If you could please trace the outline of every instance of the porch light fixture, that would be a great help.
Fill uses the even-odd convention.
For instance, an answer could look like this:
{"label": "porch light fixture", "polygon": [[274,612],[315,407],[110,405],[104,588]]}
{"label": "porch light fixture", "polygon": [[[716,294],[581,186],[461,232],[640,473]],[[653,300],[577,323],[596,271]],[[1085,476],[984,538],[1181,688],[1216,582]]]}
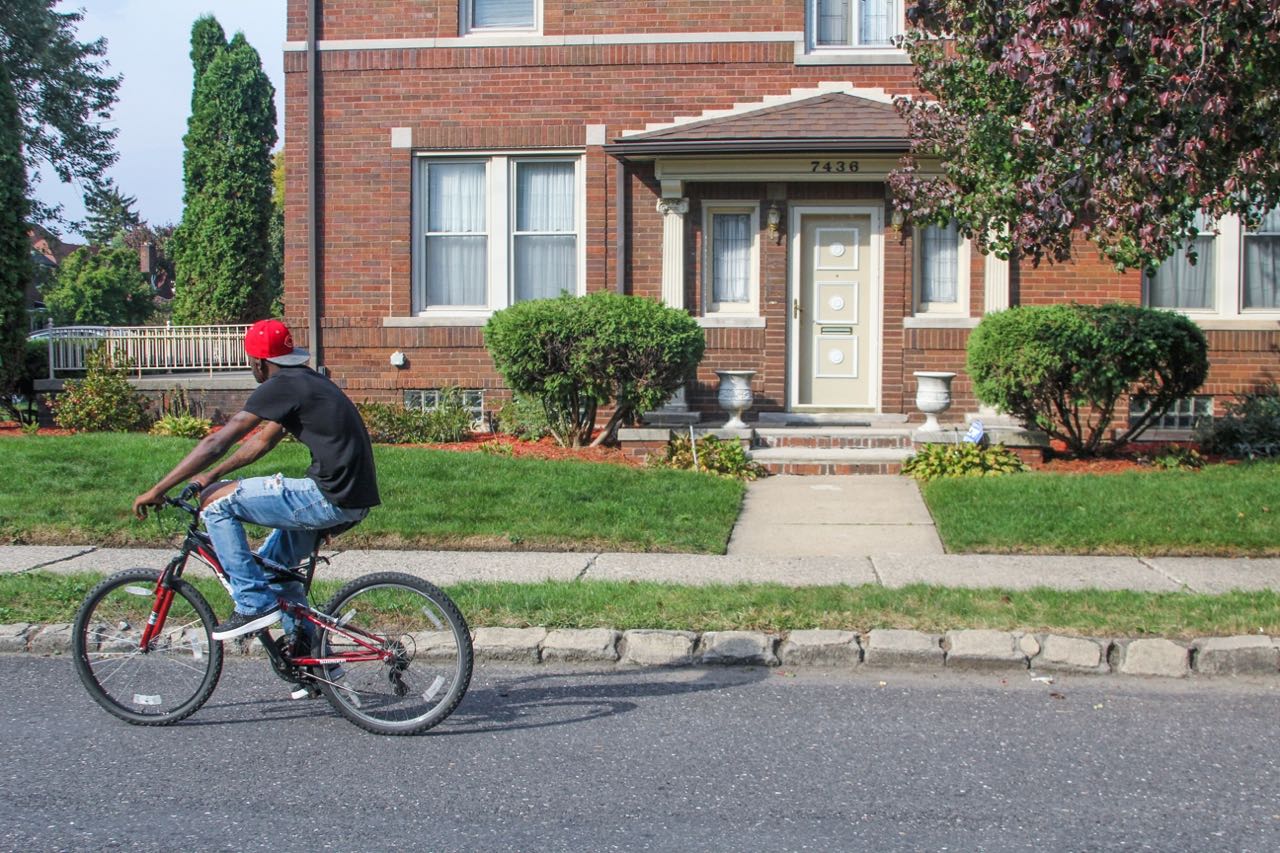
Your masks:
{"label": "porch light fixture", "polygon": [[891,224],[893,229],[900,231],[905,221],[904,214],[900,208],[895,208],[892,213],[891,218]]}
{"label": "porch light fixture", "polygon": [[776,202],[773,202],[770,207],[767,214],[767,227],[768,233],[776,239],[780,236],[781,211]]}

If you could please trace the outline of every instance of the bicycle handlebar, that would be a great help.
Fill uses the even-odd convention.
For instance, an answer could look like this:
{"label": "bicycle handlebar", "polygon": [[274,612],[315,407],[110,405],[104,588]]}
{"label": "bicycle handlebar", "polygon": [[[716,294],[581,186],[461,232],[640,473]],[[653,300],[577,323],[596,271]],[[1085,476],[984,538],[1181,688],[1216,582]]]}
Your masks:
{"label": "bicycle handlebar", "polygon": [[179,494],[178,498],[171,498],[166,495],[163,499],[166,504],[183,510],[195,517],[199,512],[199,506],[188,502],[191,498],[196,497],[200,494],[201,488],[197,485],[193,483],[189,483]]}

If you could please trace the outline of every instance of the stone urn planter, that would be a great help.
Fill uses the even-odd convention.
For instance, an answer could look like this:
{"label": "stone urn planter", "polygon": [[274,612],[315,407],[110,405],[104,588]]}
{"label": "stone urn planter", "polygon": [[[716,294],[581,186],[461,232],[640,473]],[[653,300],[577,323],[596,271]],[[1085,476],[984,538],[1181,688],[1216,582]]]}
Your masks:
{"label": "stone urn planter", "polygon": [[719,380],[717,398],[719,405],[730,417],[724,427],[730,429],[745,429],[746,425],[742,418],[742,414],[751,407],[754,398],[751,387],[751,381],[757,371],[751,370],[715,370]]}
{"label": "stone urn planter", "polygon": [[949,372],[915,371],[913,375],[917,378],[916,404],[918,409],[926,415],[926,420],[920,431],[935,432],[941,431],[941,427],[937,420],[938,415],[950,408],[951,402],[951,382],[956,374]]}

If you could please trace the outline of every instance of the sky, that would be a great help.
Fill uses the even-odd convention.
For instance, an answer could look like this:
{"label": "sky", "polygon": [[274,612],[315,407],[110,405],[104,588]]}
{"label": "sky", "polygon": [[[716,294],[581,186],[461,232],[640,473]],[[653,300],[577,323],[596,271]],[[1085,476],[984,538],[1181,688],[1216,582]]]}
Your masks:
{"label": "sky", "polygon": [[[120,157],[108,173],[123,194],[137,198],[134,208],[143,220],[157,226],[181,221],[183,140],[190,111],[193,72],[189,56],[191,26],[200,15],[213,14],[229,37],[239,30],[262,57],[263,67],[276,89],[279,143],[283,144],[283,49],[286,26],[286,0],[62,0],[55,8],[61,12],[82,10],[85,16],[76,29],[78,40],[86,42],[105,36],[111,75],[124,75],[111,119],[104,125],[118,129],[115,145]],[[64,216],[71,220],[83,218],[83,185],[63,184],[46,167],[34,194],[44,202],[64,205]],[[77,233],[62,233],[63,239],[80,242]]]}

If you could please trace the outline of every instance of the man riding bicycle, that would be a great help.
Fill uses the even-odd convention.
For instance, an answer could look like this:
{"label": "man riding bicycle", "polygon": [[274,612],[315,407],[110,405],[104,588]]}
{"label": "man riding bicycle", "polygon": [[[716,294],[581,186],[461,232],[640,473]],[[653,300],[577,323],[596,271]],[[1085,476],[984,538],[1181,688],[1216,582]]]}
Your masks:
{"label": "man riding bicycle", "polygon": [[[259,386],[222,429],[205,437],[171,472],[133,502],[134,515],[145,519],[148,506],[161,506],[166,492],[187,480],[202,488],[202,517],[219,559],[230,577],[235,609],[231,617],[214,628],[212,639],[225,640],[268,627],[283,619],[278,599],[306,603],[301,583],[269,583],[261,566],[254,560],[242,523],[247,521],[274,529],[259,550],[260,557],[291,567],[312,550],[322,530],[359,523],[380,501],[370,438],[356,407],[333,382],[306,366],[310,353],[294,346],[287,325],[272,318],[254,323],[246,334],[244,347]],[[285,478],[282,474],[218,483],[223,476],[261,458],[285,437],[286,432],[308,447],[313,462],[302,479]],[[239,439],[253,433],[229,458],[213,467]],[[283,628],[291,635],[293,622],[285,613]]]}

